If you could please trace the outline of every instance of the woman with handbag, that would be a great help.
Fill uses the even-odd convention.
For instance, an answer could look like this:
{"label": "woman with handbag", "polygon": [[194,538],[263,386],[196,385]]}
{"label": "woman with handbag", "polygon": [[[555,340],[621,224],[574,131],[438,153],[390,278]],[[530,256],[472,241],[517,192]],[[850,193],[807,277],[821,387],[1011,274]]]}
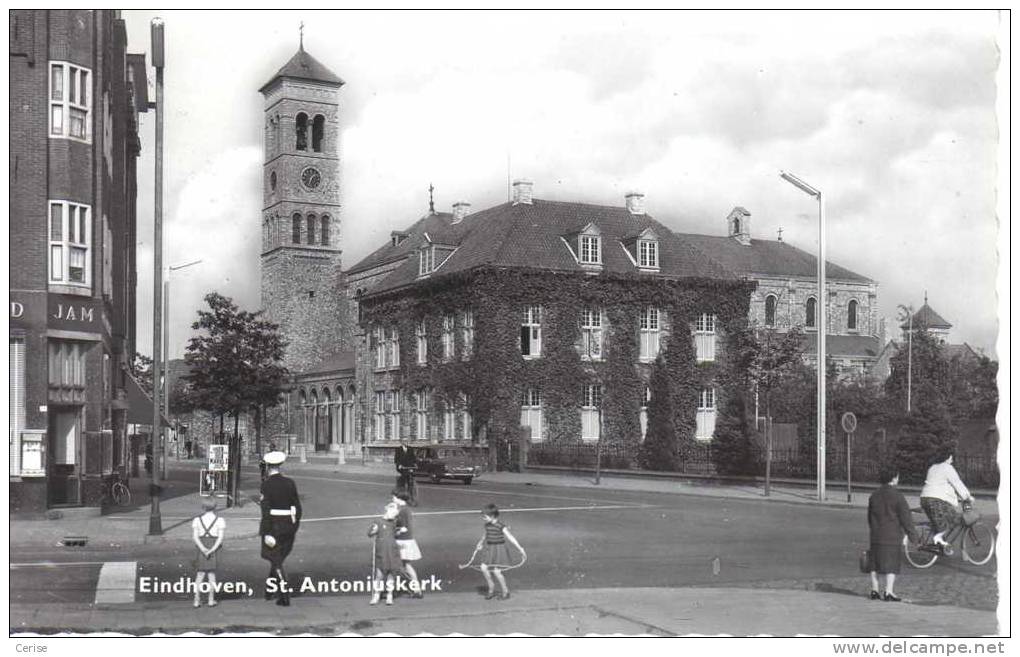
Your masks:
{"label": "woman with handbag", "polygon": [[[870,533],[870,548],[867,566],[870,571],[871,587],[870,599],[896,602],[902,600],[893,592],[896,575],[900,572],[902,557],[902,546],[905,534],[912,541],[916,543],[920,538],[912,519],[910,509],[906,499],[897,487],[899,480],[898,469],[886,465],[880,473],[881,487],[870,496],[868,507],[868,518]],[[884,574],[886,583],[884,596],[879,594],[879,574]]]}

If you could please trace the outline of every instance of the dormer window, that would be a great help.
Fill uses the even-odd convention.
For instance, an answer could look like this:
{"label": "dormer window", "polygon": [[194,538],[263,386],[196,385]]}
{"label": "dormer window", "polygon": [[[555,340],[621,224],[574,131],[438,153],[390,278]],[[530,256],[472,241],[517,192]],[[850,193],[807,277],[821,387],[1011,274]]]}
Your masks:
{"label": "dormer window", "polygon": [[602,264],[601,251],[601,238],[597,235],[581,235],[579,243],[579,262],[582,264]]}
{"label": "dormer window", "polygon": [[419,251],[419,276],[425,276],[431,273],[435,269],[434,250],[430,244]]}
{"label": "dormer window", "polygon": [[639,267],[645,269],[656,269],[659,267],[658,254],[658,242],[654,240],[638,240],[638,250],[639,260],[638,258]]}

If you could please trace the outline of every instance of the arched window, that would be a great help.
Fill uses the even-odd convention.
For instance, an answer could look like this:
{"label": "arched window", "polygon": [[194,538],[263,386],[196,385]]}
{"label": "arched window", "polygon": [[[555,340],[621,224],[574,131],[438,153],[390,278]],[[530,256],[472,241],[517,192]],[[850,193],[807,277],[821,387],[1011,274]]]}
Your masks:
{"label": "arched window", "polygon": [[312,148],[314,152],[322,152],[324,137],[325,117],[322,115],[316,115],[313,120],[312,135]]}
{"label": "arched window", "polygon": [[315,244],[316,232],[316,222],[315,215],[309,214],[307,217],[307,244]]}
{"label": "arched window", "polygon": [[329,246],[330,242],[330,219],[328,215],[321,216],[321,238],[320,243],[324,246]]}
{"label": "arched window", "polygon": [[777,296],[769,294],[765,300],[765,325],[770,327],[775,326],[776,316]]}
{"label": "arched window", "polygon": [[295,244],[301,244],[301,215],[298,213],[294,213],[292,220],[292,242]]}
{"label": "arched window", "polygon": [[307,115],[303,113],[299,113],[296,118],[296,150],[303,151],[307,150],[307,137],[308,119]]}
{"label": "arched window", "polygon": [[737,235],[741,233],[740,226],[740,219],[735,217],[733,220],[732,229],[732,234]]}
{"label": "arched window", "polygon": [[847,330],[857,330],[858,326],[857,315],[858,303],[855,299],[848,302],[847,317]]}
{"label": "arched window", "polygon": [[806,314],[805,325],[812,328],[816,326],[816,299],[813,297],[809,297],[806,302]]}

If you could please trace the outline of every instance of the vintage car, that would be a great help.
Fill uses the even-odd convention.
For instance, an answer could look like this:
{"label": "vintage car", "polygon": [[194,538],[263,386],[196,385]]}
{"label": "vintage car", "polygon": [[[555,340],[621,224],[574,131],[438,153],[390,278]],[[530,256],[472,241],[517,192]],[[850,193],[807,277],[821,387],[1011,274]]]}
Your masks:
{"label": "vintage car", "polygon": [[418,468],[416,472],[416,477],[429,477],[433,483],[438,483],[444,479],[451,479],[460,480],[464,485],[469,485],[473,479],[481,474],[482,468],[473,463],[469,455],[465,450],[458,448],[419,448],[417,452]]}

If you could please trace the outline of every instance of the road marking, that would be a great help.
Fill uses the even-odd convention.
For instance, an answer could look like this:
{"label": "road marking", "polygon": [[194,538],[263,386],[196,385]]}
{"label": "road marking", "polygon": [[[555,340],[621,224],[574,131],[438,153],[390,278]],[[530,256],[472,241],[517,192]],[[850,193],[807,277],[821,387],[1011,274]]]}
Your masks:
{"label": "road marking", "polygon": [[13,563],[9,564],[9,569],[34,568],[49,568],[65,566],[88,566],[101,565],[105,563],[100,561],[94,562],[85,561],[79,562],[63,562],[43,561],[39,562]]}
{"label": "road marking", "polygon": [[[654,508],[653,505],[591,505],[585,506],[542,507],[530,508],[504,508],[500,510],[500,514],[519,512],[555,511],[598,510],[643,509]],[[357,515],[302,519],[302,523],[329,521],[358,520],[379,518],[378,513],[368,515]],[[479,515],[480,510],[455,510],[414,512],[414,517],[437,515]]]}
{"label": "road marking", "polygon": [[135,601],[135,581],[138,562],[130,561],[128,562],[105,562],[101,568],[96,588],[95,604],[123,603],[131,603]]}
{"label": "road marking", "polygon": [[[531,497],[543,499],[557,499],[570,501],[591,502],[592,498],[582,498],[557,495],[551,495],[532,493],[504,491],[498,491],[477,487],[450,487],[442,489],[446,492],[476,495],[497,495],[527,497]],[[296,477],[292,477],[298,481],[304,479],[357,484],[389,488],[393,489],[393,485],[388,483],[310,476]]]}

